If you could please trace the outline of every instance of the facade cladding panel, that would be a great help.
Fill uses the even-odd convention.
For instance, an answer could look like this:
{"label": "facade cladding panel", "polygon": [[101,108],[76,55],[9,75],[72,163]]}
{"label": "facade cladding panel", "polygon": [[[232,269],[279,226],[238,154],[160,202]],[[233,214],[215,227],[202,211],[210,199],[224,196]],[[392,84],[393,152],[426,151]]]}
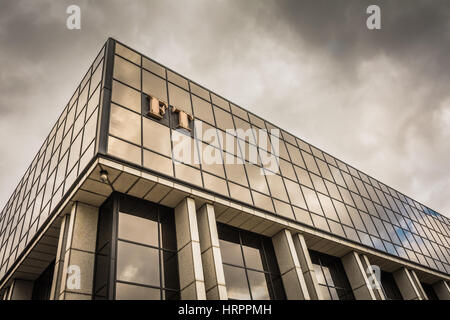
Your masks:
{"label": "facade cladding panel", "polygon": [[99,118],[100,97],[102,96],[105,46],[103,46],[77,88],[43,144],[25,173],[0,215],[0,280],[6,274],[44,224],[50,217],[69,190],[74,187],[77,178],[89,164],[97,152],[96,141]]}
{"label": "facade cladding panel", "polygon": [[[109,39],[94,61],[0,215],[0,279],[4,278],[76,184],[77,179],[95,158],[97,154],[213,194],[304,225],[445,274],[450,274],[450,220],[425,206],[313,146],[114,40]],[[276,274],[263,268],[257,271],[272,279],[265,296],[276,296]],[[347,284],[336,287],[320,283],[326,290],[348,295]],[[151,288],[161,298],[169,288],[158,282]],[[138,243],[136,248],[164,252],[160,245],[145,245]],[[325,270],[330,261],[322,257],[313,263]],[[139,281],[127,281],[117,278],[117,284],[143,286]],[[117,239],[122,246],[128,245],[129,239]],[[217,161],[204,161],[205,154]],[[260,129],[269,131],[269,135],[264,135]],[[243,270],[248,273],[248,268],[244,265]]]}

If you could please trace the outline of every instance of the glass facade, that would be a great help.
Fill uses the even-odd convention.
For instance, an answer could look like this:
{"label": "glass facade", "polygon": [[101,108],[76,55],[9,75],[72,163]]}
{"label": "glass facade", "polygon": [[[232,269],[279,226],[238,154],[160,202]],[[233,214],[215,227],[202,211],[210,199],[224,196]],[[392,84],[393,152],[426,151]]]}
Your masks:
{"label": "glass facade", "polygon": [[[113,77],[111,110],[107,152],[111,156],[217,194],[282,216],[349,240],[445,273],[450,273],[450,236],[449,219],[283,130],[268,136],[259,135],[257,129],[271,130],[277,127],[125,46],[116,42]],[[191,115],[195,120],[189,122],[189,130],[179,128],[179,113],[173,112],[174,107]],[[156,118],[149,113],[151,100],[156,98],[165,109]],[[189,145],[189,157],[179,157],[178,145]],[[275,156],[277,166],[266,166],[263,157]],[[194,160],[203,158],[207,154],[219,161],[213,164]],[[238,130],[254,129],[245,135],[233,134],[229,129]]]}
{"label": "glass facade", "polygon": [[175,230],[173,209],[168,208],[145,201],[120,194],[113,194],[102,207],[100,211],[95,273],[95,299],[142,300],[179,299],[179,288]]}
{"label": "glass facade", "polygon": [[54,210],[68,192],[80,174],[94,157],[96,153],[96,141],[100,99],[102,92],[102,84],[104,64],[105,47],[103,47],[81,82],[22,178],[8,202],[0,214],[0,280],[4,276],[51,215]]}
{"label": "glass facade", "polygon": [[321,293],[324,300],[353,300],[355,299],[340,258],[335,257],[314,251],[310,251],[311,259],[318,282]]}
{"label": "glass facade", "polygon": [[279,270],[271,240],[272,239],[221,224],[217,226],[226,284],[229,299],[234,300],[281,300],[286,299]]}

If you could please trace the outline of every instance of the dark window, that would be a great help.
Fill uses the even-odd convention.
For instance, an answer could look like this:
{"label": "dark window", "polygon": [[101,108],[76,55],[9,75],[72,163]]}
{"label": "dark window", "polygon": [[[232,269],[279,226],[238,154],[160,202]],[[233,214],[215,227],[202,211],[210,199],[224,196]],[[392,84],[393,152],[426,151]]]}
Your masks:
{"label": "dark window", "polygon": [[98,243],[96,260],[95,299],[102,299],[107,298],[121,300],[145,300],[178,299],[179,293],[178,267],[176,249],[176,238],[174,220],[174,214],[172,209],[134,198],[119,194],[115,194],[103,205],[100,211]]}
{"label": "dark window", "polygon": [[50,300],[52,282],[53,280],[53,276],[55,265],[54,260],[43,272],[39,277],[39,278],[35,280],[33,287],[32,296],[32,300]]}
{"label": "dark window", "polygon": [[354,300],[354,296],[346,275],[342,264],[339,258],[314,251],[310,251],[310,255],[322,295],[325,300]]}
{"label": "dark window", "polygon": [[381,272],[381,284],[387,300],[403,300],[402,296],[400,292],[392,274],[388,272],[382,271]]}
{"label": "dark window", "polygon": [[422,286],[428,298],[428,300],[439,300],[439,299],[436,294],[431,284],[421,283]]}
{"label": "dark window", "polygon": [[269,238],[221,224],[218,224],[218,230],[228,296],[229,299],[235,299],[239,300],[248,299],[258,300],[285,299],[285,295],[271,239]]}

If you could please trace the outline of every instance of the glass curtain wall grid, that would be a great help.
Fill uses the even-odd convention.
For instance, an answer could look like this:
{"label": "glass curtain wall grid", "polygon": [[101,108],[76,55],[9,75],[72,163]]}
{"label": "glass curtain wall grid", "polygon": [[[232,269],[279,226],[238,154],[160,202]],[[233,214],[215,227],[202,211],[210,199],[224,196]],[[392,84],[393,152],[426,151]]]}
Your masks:
{"label": "glass curtain wall grid", "polygon": [[[43,225],[49,220],[86,166],[98,154],[214,194],[311,227],[333,235],[400,258],[445,274],[450,274],[450,220],[442,215],[272,124],[113,39],[109,39],[91,66],[9,200],[0,214],[0,279],[5,276]],[[230,129],[279,129],[274,135],[265,136],[253,131],[244,136],[226,131]],[[182,158],[174,150],[183,143],[190,144],[190,159]],[[194,160],[206,152],[221,160],[212,164]],[[275,156],[276,166],[268,166],[263,162],[264,155]],[[252,158],[250,151],[255,151],[256,159]],[[178,128],[184,120],[185,129]],[[202,132],[196,124],[201,122]]]}
{"label": "glass curtain wall grid", "polygon": [[34,158],[9,200],[0,214],[0,280],[4,277],[7,271],[11,268],[56,209],[75,184],[77,178],[93,159],[97,152],[96,147],[100,99],[102,95],[105,46],[103,46],[54,125],[50,133]]}
{"label": "glass curtain wall grid", "polygon": [[355,298],[340,258],[339,258],[310,250],[311,259],[320,290],[324,299],[327,300],[354,300]]}
{"label": "glass curtain wall grid", "polygon": [[[263,150],[256,134],[243,137],[230,134],[226,129],[275,129],[275,126],[122,44],[116,42],[114,59],[111,106],[107,147],[107,155],[163,175],[255,207],[296,221],[388,254],[396,256],[444,273],[450,273],[450,238],[449,219],[281,129],[278,137],[279,149],[277,162],[279,169],[272,172],[272,168],[262,166],[261,152],[271,154],[273,135],[267,140],[267,150]],[[180,130],[177,122],[178,115],[170,110],[174,107],[184,111],[202,124],[203,131],[208,130],[208,135],[201,135],[191,123],[192,130]],[[165,113],[158,117],[149,116],[150,102],[154,97],[165,106]],[[191,159],[179,158],[175,151],[178,143],[187,143],[191,148]],[[222,159],[216,164],[194,161],[195,156],[199,158],[206,152]],[[249,161],[249,150],[256,150],[258,155],[257,161]],[[269,174],[260,175],[260,169]]]}
{"label": "glass curtain wall grid", "polygon": [[232,300],[284,300],[286,299],[281,277],[271,239],[222,224],[217,226],[224,271],[227,288],[228,298]]}
{"label": "glass curtain wall grid", "polygon": [[101,206],[100,213],[96,255],[94,283],[94,299],[101,300],[105,299],[124,300],[164,300],[179,299],[179,286],[175,226],[173,209],[121,194],[115,193]]}

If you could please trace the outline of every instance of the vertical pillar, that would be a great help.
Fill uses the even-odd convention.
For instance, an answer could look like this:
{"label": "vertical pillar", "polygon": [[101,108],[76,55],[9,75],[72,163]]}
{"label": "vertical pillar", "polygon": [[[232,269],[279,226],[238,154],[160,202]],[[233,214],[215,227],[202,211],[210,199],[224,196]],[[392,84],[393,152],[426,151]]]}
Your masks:
{"label": "vertical pillar", "polygon": [[288,300],[310,300],[310,297],[303,274],[290,231],[286,229],[284,229],[272,237],[273,244],[285,291]]}
{"label": "vertical pillar", "polygon": [[371,270],[371,276],[368,280],[368,284],[372,289],[375,296],[376,300],[386,300],[386,298],[383,290],[382,289],[382,285],[380,281],[381,281],[376,275],[368,258],[366,255],[363,254],[360,256],[363,267],[363,270],[366,270],[366,276],[368,273],[367,269],[368,270]]}
{"label": "vertical pillar", "polygon": [[394,279],[397,285],[404,300],[421,300],[423,299],[421,295],[414,282],[409,270],[404,267],[393,273]]}
{"label": "vertical pillar", "polygon": [[175,209],[175,217],[178,259],[179,276],[180,286],[180,295],[182,300],[205,300],[206,296],[201,253],[195,203],[193,199],[187,197],[181,201]]}
{"label": "vertical pillar", "polygon": [[341,258],[346,274],[351,286],[354,295],[357,300],[376,300],[376,297],[369,283],[366,272],[361,261],[359,254],[355,251],[351,251],[351,252]]}
{"label": "vertical pillar", "polygon": [[8,288],[6,288],[2,293],[1,291],[1,295],[0,300],[6,300],[8,291]]}
{"label": "vertical pillar", "polygon": [[444,280],[441,280],[434,284],[433,283],[433,288],[439,300],[450,300],[450,287],[448,283]]}
{"label": "vertical pillar", "polygon": [[321,300],[323,299],[318,283],[313,266],[305,240],[302,234],[298,234],[293,235],[293,240],[296,251],[299,261],[300,265],[303,275],[311,300]]}
{"label": "vertical pillar", "polygon": [[59,300],[92,300],[94,266],[98,216],[98,208],[77,202],[72,207],[66,236],[65,234],[66,242],[63,254],[64,258],[60,286],[55,288],[55,295],[57,295]]}
{"label": "vertical pillar", "polygon": [[69,225],[70,218],[70,214],[65,214],[62,218],[58,243],[57,251],[55,261],[55,265],[51,289],[50,300],[55,300],[59,299],[59,289],[61,286],[61,281],[64,263],[64,259],[67,239],[67,232]]}
{"label": "vertical pillar", "polygon": [[11,300],[11,296],[14,285],[14,280],[11,285],[9,287],[7,291],[6,298],[5,300]]}
{"label": "vertical pillar", "polygon": [[32,296],[33,286],[33,281],[15,279],[12,284],[10,289],[9,296],[9,300],[31,300]]}
{"label": "vertical pillar", "polygon": [[206,294],[206,298],[209,300],[228,300],[227,293],[219,242],[217,227],[213,205],[207,203],[201,207],[197,214],[199,235],[203,270]]}
{"label": "vertical pillar", "polygon": [[11,288],[7,287],[3,293],[1,301],[2,300],[8,300],[9,296],[8,298],[9,290]]}
{"label": "vertical pillar", "polygon": [[409,270],[411,275],[411,277],[417,289],[422,300],[428,300],[427,294],[423,288],[421,283],[417,276],[417,275],[414,270]]}

